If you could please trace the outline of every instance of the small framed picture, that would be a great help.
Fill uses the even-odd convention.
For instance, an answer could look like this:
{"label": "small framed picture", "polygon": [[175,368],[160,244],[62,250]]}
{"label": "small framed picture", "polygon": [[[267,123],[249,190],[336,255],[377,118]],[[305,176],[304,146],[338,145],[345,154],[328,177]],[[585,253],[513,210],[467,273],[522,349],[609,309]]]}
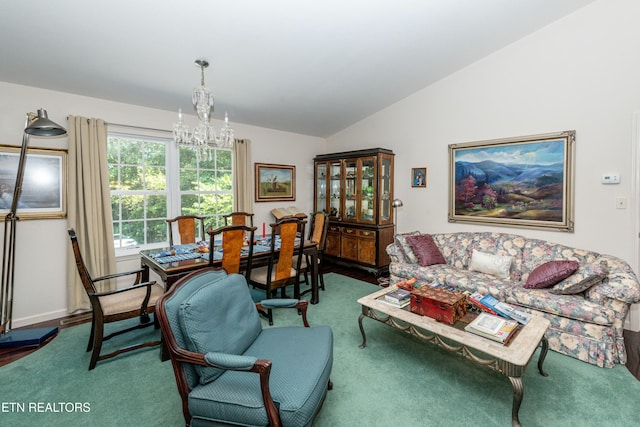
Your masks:
{"label": "small framed picture", "polygon": [[411,186],[416,187],[427,188],[427,170],[426,166],[421,168],[412,168],[412,177]]}

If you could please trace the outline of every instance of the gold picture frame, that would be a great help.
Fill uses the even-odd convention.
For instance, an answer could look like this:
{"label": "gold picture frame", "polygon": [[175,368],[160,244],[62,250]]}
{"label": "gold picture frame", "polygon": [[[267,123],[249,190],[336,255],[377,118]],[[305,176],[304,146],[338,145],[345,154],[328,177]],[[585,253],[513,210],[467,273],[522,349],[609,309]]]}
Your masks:
{"label": "gold picture frame", "polygon": [[574,160],[575,130],[561,132],[449,145],[449,222],[463,222],[480,224],[545,229],[574,232]]}
{"label": "gold picture frame", "polygon": [[295,186],[295,166],[289,165],[284,165],[260,163],[255,163],[255,202],[283,201],[296,201]]}
{"label": "gold picture frame", "polygon": [[[32,219],[65,218],[67,214],[67,150],[40,148],[28,148],[21,193],[17,206],[16,215],[21,220]],[[16,146],[8,145],[0,145],[0,216],[3,221],[10,210],[13,197],[21,148]]]}

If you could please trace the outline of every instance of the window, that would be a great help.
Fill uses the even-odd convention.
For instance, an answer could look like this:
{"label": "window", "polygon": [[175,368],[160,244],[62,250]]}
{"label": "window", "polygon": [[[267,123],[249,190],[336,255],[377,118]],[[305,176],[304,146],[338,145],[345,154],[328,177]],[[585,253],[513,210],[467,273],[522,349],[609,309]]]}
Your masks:
{"label": "window", "polygon": [[114,241],[115,248],[159,246],[168,242],[168,233],[166,219],[181,215],[195,214],[207,217],[206,226],[215,228],[223,224],[222,215],[232,212],[233,206],[232,175],[232,154],[231,150],[217,149],[211,151],[211,156],[197,156],[195,150],[189,147],[176,148],[172,139],[115,133],[110,132],[108,138],[108,158]]}

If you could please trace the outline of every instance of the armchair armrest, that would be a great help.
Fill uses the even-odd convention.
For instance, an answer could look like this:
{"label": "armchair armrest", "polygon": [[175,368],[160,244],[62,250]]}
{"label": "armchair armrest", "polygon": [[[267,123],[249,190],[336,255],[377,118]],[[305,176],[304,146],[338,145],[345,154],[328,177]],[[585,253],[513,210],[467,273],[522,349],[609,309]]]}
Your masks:
{"label": "armchair armrest", "polygon": [[260,311],[267,309],[282,308],[297,308],[302,316],[304,326],[309,328],[309,324],[307,319],[308,300],[286,299],[266,299],[256,304],[256,308]]}
{"label": "armchair armrest", "polygon": [[136,274],[136,280],[135,278],[134,284],[136,284],[140,282],[144,268],[138,268],[140,269],[124,272],[116,273],[96,278],[93,279],[94,282],[112,279],[115,278],[127,276]]}
{"label": "armchair armrest", "polygon": [[299,300],[290,298],[286,299],[265,299],[260,302],[263,308],[292,308],[297,306]]}
{"label": "armchair armrest", "polygon": [[208,363],[222,369],[237,370],[251,370],[258,360],[258,358],[251,356],[236,355],[217,352],[210,352],[204,355],[204,360]]}
{"label": "armchair armrest", "polygon": [[151,286],[156,284],[156,281],[145,282],[136,284],[129,287],[108,291],[93,294],[93,296],[99,297],[104,296],[116,294],[133,290],[139,288],[143,287],[147,287],[147,294],[150,295],[151,290]]}

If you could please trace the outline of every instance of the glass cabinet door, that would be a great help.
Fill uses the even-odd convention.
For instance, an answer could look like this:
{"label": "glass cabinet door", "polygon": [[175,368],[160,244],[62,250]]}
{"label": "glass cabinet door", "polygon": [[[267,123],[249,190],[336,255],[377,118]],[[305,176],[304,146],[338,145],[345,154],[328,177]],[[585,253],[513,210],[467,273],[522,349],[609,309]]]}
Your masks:
{"label": "glass cabinet door", "polygon": [[360,196],[359,213],[359,221],[366,223],[375,223],[376,201],[375,197],[376,193],[376,157],[368,157],[360,159],[360,180],[358,181],[359,187],[358,192]]}
{"label": "glass cabinet door", "polygon": [[382,154],[381,157],[379,175],[380,176],[379,193],[380,200],[379,205],[380,210],[379,213],[379,222],[382,224],[388,224],[392,223],[391,215],[392,181],[393,174],[392,165],[392,160],[391,156]]}
{"label": "glass cabinet door", "polygon": [[327,190],[326,186],[327,180],[327,163],[316,163],[315,177],[315,183],[316,187],[315,192],[316,196],[315,205],[315,211],[322,211],[327,212]]}
{"label": "glass cabinet door", "polygon": [[344,175],[345,177],[344,181],[345,185],[344,204],[344,213],[343,220],[348,221],[357,221],[357,207],[358,191],[359,189],[357,185],[358,171],[358,161],[355,159],[345,160],[344,166]]}
{"label": "glass cabinet door", "polygon": [[328,212],[330,217],[341,217],[341,191],[342,187],[341,182],[342,177],[341,162],[339,161],[332,162],[329,162],[329,202],[330,204]]}

